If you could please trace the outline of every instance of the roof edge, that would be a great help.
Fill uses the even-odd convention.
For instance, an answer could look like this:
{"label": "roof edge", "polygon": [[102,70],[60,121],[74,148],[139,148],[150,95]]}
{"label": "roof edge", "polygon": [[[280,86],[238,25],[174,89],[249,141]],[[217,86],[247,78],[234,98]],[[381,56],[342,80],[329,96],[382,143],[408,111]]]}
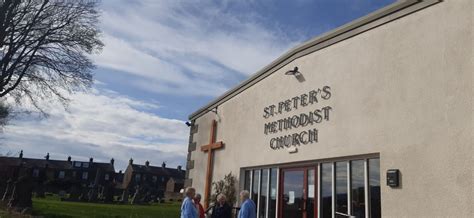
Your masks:
{"label": "roof edge", "polygon": [[244,81],[213,100],[190,115],[188,120],[193,120],[201,116],[245,90],[273,73],[293,60],[327,47],[339,42],[357,35],[374,28],[425,8],[440,2],[444,0],[398,0],[398,1],[369,14],[313,38],[291,49]]}

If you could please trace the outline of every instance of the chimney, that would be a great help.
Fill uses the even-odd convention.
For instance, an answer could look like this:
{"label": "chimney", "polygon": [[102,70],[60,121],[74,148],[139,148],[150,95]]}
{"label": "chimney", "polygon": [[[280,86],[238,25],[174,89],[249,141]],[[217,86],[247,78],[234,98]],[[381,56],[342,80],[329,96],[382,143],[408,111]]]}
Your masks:
{"label": "chimney", "polygon": [[113,165],[114,165],[114,159],[113,157],[110,161],[110,164]]}
{"label": "chimney", "polygon": [[19,155],[20,160],[22,157],[23,159],[23,151],[22,149]]}
{"label": "chimney", "polygon": [[132,165],[133,164],[133,160],[134,159],[130,158],[129,163],[129,165]]}
{"label": "chimney", "polygon": [[149,167],[150,162],[148,160],[145,162],[145,166],[148,167]]}
{"label": "chimney", "polygon": [[91,157],[89,161],[91,163],[93,163],[93,158]]}
{"label": "chimney", "polygon": [[71,162],[71,156],[68,156],[67,161],[70,162]]}
{"label": "chimney", "polygon": [[48,161],[50,156],[48,152],[47,155],[45,157],[46,161],[47,159]]}
{"label": "chimney", "polygon": [[119,170],[119,174],[122,174],[122,170]]}
{"label": "chimney", "polygon": [[162,164],[162,168],[166,168],[166,163],[164,161]]}
{"label": "chimney", "polygon": [[177,171],[181,171],[182,170],[182,166],[180,165],[178,165],[177,169],[179,170]]}

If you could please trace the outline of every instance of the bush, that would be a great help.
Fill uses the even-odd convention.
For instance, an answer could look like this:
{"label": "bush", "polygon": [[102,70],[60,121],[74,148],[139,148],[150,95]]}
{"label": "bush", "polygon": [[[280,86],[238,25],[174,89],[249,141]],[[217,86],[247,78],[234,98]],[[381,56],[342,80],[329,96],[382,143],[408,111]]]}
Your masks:
{"label": "bush", "polygon": [[211,202],[215,204],[217,200],[217,196],[222,193],[226,196],[227,201],[228,205],[229,203],[232,207],[236,201],[236,189],[235,184],[236,186],[237,180],[236,178],[231,172],[225,176],[224,179],[218,181],[213,183],[214,192],[215,193],[211,195]]}

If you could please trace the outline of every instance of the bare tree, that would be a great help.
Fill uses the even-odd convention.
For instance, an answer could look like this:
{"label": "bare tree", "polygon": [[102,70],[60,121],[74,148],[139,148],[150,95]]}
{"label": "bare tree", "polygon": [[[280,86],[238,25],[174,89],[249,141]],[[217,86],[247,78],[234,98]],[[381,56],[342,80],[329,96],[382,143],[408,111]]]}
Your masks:
{"label": "bare tree", "polygon": [[61,0],[0,0],[0,89],[0,98],[10,96],[18,103],[27,100],[35,107],[44,113],[38,102],[43,99],[55,99],[67,106],[68,99],[64,93],[86,89],[93,83],[92,72],[94,66],[88,55],[98,52],[102,49],[103,44],[99,38],[100,32],[98,26],[98,1],[73,0],[73,1]]}
{"label": "bare tree", "polygon": [[2,132],[4,126],[7,124],[10,113],[10,107],[2,101],[0,101],[0,132]]}

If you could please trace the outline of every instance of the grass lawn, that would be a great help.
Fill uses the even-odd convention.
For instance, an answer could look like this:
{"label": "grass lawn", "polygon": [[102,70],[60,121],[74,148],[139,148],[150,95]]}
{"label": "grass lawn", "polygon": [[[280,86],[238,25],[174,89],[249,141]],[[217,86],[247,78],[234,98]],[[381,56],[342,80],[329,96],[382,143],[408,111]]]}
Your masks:
{"label": "grass lawn", "polygon": [[0,218],[2,218],[7,217],[7,213],[1,209],[0,210]]}
{"label": "grass lawn", "polygon": [[[173,203],[168,203],[146,206],[124,205],[98,204],[73,202],[63,202],[55,200],[45,199],[33,199],[33,216],[52,217],[106,217],[146,217],[169,218],[180,217],[180,203],[177,202]],[[1,218],[1,211],[0,216]]]}

